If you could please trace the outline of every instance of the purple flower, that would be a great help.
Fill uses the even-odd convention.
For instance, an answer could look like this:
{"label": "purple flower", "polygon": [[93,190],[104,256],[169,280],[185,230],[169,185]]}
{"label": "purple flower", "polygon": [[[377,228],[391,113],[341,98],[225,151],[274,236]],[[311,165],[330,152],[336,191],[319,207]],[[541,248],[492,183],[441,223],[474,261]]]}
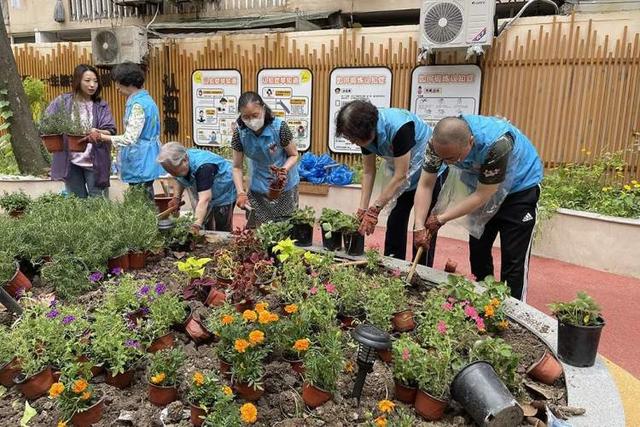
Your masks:
{"label": "purple flower", "polygon": [[65,316],[62,321],[63,325],[67,325],[71,323],[76,319],[75,316],[71,315],[67,315],[69,316]]}
{"label": "purple flower", "polygon": [[59,315],[59,311],[54,308],[49,312],[47,313],[46,317],[50,319],[54,319],[55,318]]}
{"label": "purple flower", "polygon": [[24,296],[26,292],[25,288],[19,288],[16,292],[16,299],[19,299]]}
{"label": "purple flower", "polygon": [[50,301],[49,307],[52,308],[56,307],[57,305],[57,301],[58,300],[54,299]]}
{"label": "purple flower", "polygon": [[129,348],[134,348],[139,349],[140,347],[140,342],[136,340],[131,339],[127,339],[125,343],[125,346]]}
{"label": "purple flower", "polygon": [[139,297],[145,296],[149,294],[150,288],[148,285],[144,285],[139,289],[137,293]]}
{"label": "purple flower", "polygon": [[121,267],[115,267],[110,271],[112,275],[117,276],[121,275],[123,271]]}
{"label": "purple flower", "polygon": [[98,282],[102,280],[104,276],[103,275],[100,271],[96,271],[89,275],[89,281],[93,283],[94,283]]}
{"label": "purple flower", "polygon": [[148,307],[144,306],[142,308],[141,306],[140,312],[144,315],[148,315],[150,311],[150,309]]}
{"label": "purple flower", "polygon": [[160,282],[158,282],[155,287],[155,292],[157,295],[161,295],[165,293],[167,289],[167,286],[164,284]]}

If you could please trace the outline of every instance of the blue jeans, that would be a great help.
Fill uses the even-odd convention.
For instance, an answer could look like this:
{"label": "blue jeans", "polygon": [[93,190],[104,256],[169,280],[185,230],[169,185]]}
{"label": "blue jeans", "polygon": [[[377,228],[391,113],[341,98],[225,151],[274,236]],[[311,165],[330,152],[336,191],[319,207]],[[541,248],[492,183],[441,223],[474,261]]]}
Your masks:
{"label": "blue jeans", "polygon": [[103,197],[108,198],[108,187],[100,188],[95,186],[95,174],[92,169],[83,168],[70,162],[67,176],[64,180],[66,191],[80,198],[95,197]]}

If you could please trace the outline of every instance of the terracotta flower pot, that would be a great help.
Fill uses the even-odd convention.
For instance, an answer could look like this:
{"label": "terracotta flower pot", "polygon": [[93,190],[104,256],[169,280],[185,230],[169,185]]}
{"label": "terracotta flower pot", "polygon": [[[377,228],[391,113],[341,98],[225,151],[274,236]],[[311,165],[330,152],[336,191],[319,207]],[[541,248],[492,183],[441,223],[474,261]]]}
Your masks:
{"label": "terracotta flower pot", "polygon": [[224,359],[219,359],[219,370],[222,375],[226,378],[230,378],[231,374],[231,365],[229,362],[222,360]]}
{"label": "terracotta flower pot", "polygon": [[67,135],[67,144],[69,152],[84,152],[87,147],[87,141],[80,142],[86,135]]}
{"label": "terracotta flower pot", "polygon": [[170,332],[153,341],[149,347],[147,348],[147,352],[151,353],[155,353],[161,350],[165,349],[174,348],[174,334]]}
{"label": "terracotta flower pot", "polygon": [[194,342],[198,343],[202,343],[212,340],[213,336],[199,321],[195,319],[191,313],[187,319],[185,323],[185,332],[191,337]]}
{"label": "terracotta flower pot", "polygon": [[456,273],[458,263],[450,259],[448,259],[445,265],[444,271],[448,273]]}
{"label": "terracotta flower pot", "polygon": [[[104,367],[101,365],[92,365],[90,369],[91,373],[92,373],[92,377],[96,377],[104,372]],[[82,355],[77,358],[77,362],[82,363],[92,362],[91,361],[86,355]]]}
{"label": "terracotta flower pot", "polygon": [[392,361],[392,353],[390,349],[381,349],[377,350],[379,358],[386,363],[391,363]]}
{"label": "terracotta flower pot", "polygon": [[304,365],[304,361],[302,359],[296,358],[295,357],[291,358],[285,356],[285,357],[282,358],[289,363],[293,371],[301,375],[303,375],[305,371]]}
{"label": "terracotta flower pot", "polygon": [[190,420],[193,425],[197,427],[201,426],[203,423],[206,416],[206,411],[202,408],[199,406],[194,405],[193,403],[189,403],[190,407]]}
{"label": "terracotta flower pot", "polygon": [[400,332],[407,332],[415,329],[416,325],[414,314],[412,310],[403,310],[405,311],[398,312],[394,314],[391,321],[395,331]]}
{"label": "terracotta flower pot", "polygon": [[306,383],[303,383],[303,389],[302,396],[304,401],[307,406],[311,408],[315,408],[322,405],[328,401],[333,397],[333,394]]}
{"label": "terracotta flower pot", "polygon": [[267,197],[270,200],[274,200],[279,199],[282,193],[283,189],[278,187],[274,187],[270,186],[268,190]]}
{"label": "terracotta flower pot", "polygon": [[102,418],[104,407],[104,397],[101,397],[95,404],[90,407],[78,412],[74,414],[71,420],[71,424],[75,427],[88,427],[99,422]]}
{"label": "terracotta flower pot", "polygon": [[141,269],[145,268],[146,260],[147,256],[145,252],[130,252],[128,255],[130,269],[134,270]]}
{"label": "terracotta flower pot", "polygon": [[20,270],[18,265],[16,263],[16,270],[14,275],[4,286],[5,291],[7,291],[13,298],[17,298],[22,292],[26,292],[32,288],[32,285],[30,281]]}
{"label": "terracotta flower pot", "polygon": [[53,153],[60,152],[64,151],[64,147],[63,136],[60,134],[56,135],[42,135],[41,137],[42,141],[46,148],[49,153]]}
{"label": "terracotta flower pot", "polygon": [[205,300],[204,304],[210,307],[215,307],[223,305],[226,299],[226,296],[224,292],[216,288],[212,287],[209,292],[207,297]]}
{"label": "terracotta flower pot", "polygon": [[14,378],[21,372],[20,365],[15,356],[11,361],[0,368],[0,384],[8,388],[12,387],[14,384]]}
{"label": "terracotta flower pot", "polygon": [[117,257],[111,258],[108,260],[107,265],[109,271],[113,270],[115,268],[119,268],[123,271],[129,270],[130,267],[129,262],[129,255],[128,253]]}
{"label": "terracotta flower pot", "polygon": [[34,400],[47,393],[49,389],[54,382],[53,372],[51,368],[47,367],[38,373],[28,378],[21,374],[16,377],[14,381],[21,393],[29,400]]}
{"label": "terracotta flower pot", "polygon": [[395,387],[395,399],[408,404],[413,404],[416,398],[417,388],[415,387],[408,386],[397,381],[394,381]]}
{"label": "terracotta flower pot", "polygon": [[117,388],[122,389],[126,388],[130,386],[134,377],[135,371],[131,369],[117,375],[113,376],[109,371],[105,376],[105,382],[109,385],[113,386]]}
{"label": "terracotta flower pot", "polygon": [[156,384],[148,383],[148,393],[149,401],[153,404],[157,406],[165,406],[170,403],[178,399],[178,391],[177,387],[173,386],[167,386],[169,387],[154,385]]}
{"label": "terracotta flower pot", "polygon": [[238,396],[248,401],[257,401],[264,393],[264,389],[255,388],[246,383],[239,382],[237,383],[233,383],[233,387]]}
{"label": "terracotta flower pot", "polygon": [[549,351],[545,351],[544,355],[527,369],[527,374],[532,378],[545,384],[552,385],[563,373],[562,365],[558,361]]}
{"label": "terracotta flower pot", "polygon": [[448,404],[448,402],[436,398],[421,390],[417,390],[414,405],[417,413],[427,420],[434,421],[441,419]]}
{"label": "terracotta flower pot", "polygon": [[169,208],[168,203],[172,200],[173,196],[169,196],[164,194],[159,194],[154,196],[154,202],[159,212],[163,212],[167,210]]}

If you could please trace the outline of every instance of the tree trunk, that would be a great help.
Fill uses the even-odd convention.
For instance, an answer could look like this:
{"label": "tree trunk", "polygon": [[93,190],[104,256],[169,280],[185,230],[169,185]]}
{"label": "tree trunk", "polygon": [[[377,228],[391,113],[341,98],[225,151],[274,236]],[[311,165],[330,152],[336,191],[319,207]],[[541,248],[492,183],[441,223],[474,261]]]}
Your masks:
{"label": "tree trunk", "polygon": [[0,79],[0,86],[8,89],[8,99],[13,116],[9,119],[12,148],[20,173],[38,176],[46,174],[49,164],[41,149],[41,140],[32,117],[28,102],[17,67],[6,29],[1,7],[0,10],[0,67],[2,71]]}

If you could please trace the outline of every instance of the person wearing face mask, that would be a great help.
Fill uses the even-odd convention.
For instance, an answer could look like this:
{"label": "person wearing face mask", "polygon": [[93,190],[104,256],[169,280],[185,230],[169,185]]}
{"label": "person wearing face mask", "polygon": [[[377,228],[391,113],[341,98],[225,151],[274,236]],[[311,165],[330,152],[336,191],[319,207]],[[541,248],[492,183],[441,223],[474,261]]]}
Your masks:
{"label": "person wearing face mask", "polygon": [[190,191],[191,200],[196,202],[195,207],[195,220],[191,228],[193,233],[198,233],[201,229],[232,232],[233,224],[233,210],[236,199],[236,191],[233,183],[231,162],[212,152],[193,148],[187,149],[178,142],[170,142],[162,146],[157,160],[167,172],[175,178],[174,197],[169,203],[169,208],[176,208],[180,206],[183,193],[186,188]]}
{"label": "person wearing face mask", "polygon": [[[237,193],[237,206],[242,209],[251,209],[253,213],[249,217],[248,227],[254,228],[265,222],[286,220],[298,206],[298,191],[299,177],[297,169],[298,154],[291,130],[283,120],[273,116],[271,110],[256,92],[244,92],[238,100],[240,115],[232,138],[233,158],[233,179]],[[278,199],[270,200],[267,196],[270,184],[274,180],[283,184],[282,192]],[[245,156],[249,157],[250,177],[247,192],[244,188],[243,163]]]}
{"label": "person wearing face mask", "polygon": [[[493,274],[492,246],[499,232],[501,243],[501,281],[506,281],[513,297],[522,300],[526,300],[528,266],[541,182],[543,177],[543,165],[534,146],[520,130],[504,119],[475,115],[463,115],[459,117],[450,117],[440,120],[436,126],[426,152],[426,157],[415,198],[414,242],[424,247],[429,247],[429,236],[450,220],[466,216],[470,233],[469,242],[471,270],[479,281]],[[446,207],[436,214],[427,215],[427,208],[431,203],[436,174],[443,162],[459,172],[459,179],[469,189],[469,194],[458,202]]]}
{"label": "person wearing face mask", "polygon": [[124,126],[124,133],[120,135],[113,135],[101,133],[98,129],[92,129],[86,138],[89,142],[104,141],[110,142],[118,147],[118,155],[120,175],[121,180],[129,185],[143,187],[152,200],[154,196],[153,181],[163,174],[162,167],[155,161],[160,149],[160,120],[158,107],[148,92],[143,87],[145,79],[144,72],[139,65],[129,62],[117,65],[112,72],[112,76],[118,91],[127,98],[125,107]]}
{"label": "person wearing face mask", "polygon": [[[111,163],[111,144],[96,141],[88,144],[84,152],[75,153],[67,151],[52,154],[51,175],[52,180],[64,180],[66,192],[81,198],[100,196],[108,197],[108,193]],[[100,97],[101,87],[99,82],[97,70],[90,65],[80,64],[75,69],[73,75],[73,92],[62,94],[52,101],[43,115],[51,115],[62,109],[72,112],[78,111],[81,122],[94,129],[102,135],[113,135],[116,131],[115,123],[109,105]]]}
{"label": "person wearing face mask", "polygon": [[[363,172],[360,205],[356,214],[361,222],[359,230],[361,234],[370,234],[374,232],[380,211],[389,203],[395,203],[387,219],[384,251],[385,255],[405,260],[407,241],[407,230],[415,192],[427,142],[432,132],[430,127],[414,114],[406,110],[391,108],[378,108],[366,100],[355,100],[343,106],[336,117],[336,133],[360,147],[362,152]],[[376,157],[381,157],[385,159],[391,178],[371,205],[370,202],[376,175]],[[431,244],[429,251],[420,258],[420,263],[432,266],[435,252],[435,244]]]}

